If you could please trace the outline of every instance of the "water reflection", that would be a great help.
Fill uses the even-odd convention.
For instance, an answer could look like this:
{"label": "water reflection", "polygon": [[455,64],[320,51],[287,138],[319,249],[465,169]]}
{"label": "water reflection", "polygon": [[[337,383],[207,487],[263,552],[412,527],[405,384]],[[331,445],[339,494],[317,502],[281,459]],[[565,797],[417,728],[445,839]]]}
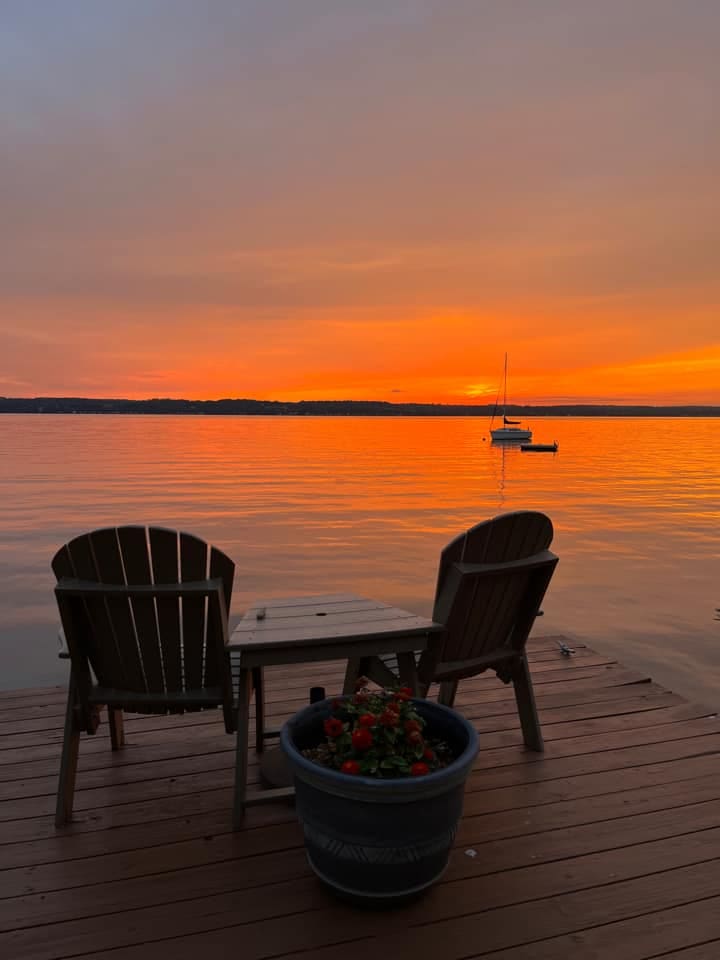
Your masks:
{"label": "water reflection", "polygon": [[508,457],[512,458],[520,453],[519,442],[509,442],[492,440],[490,445],[491,453],[491,470],[495,480],[495,484],[498,492],[497,503],[498,513],[503,510],[506,502],[505,489]]}
{"label": "water reflection", "polygon": [[346,590],[372,595],[423,614],[430,614],[439,550],[461,529],[504,510],[541,509],[552,517],[560,562],[544,607],[543,632],[565,632],[631,661],[635,658],[672,686],[713,702],[720,687],[720,625],[713,619],[720,579],[720,478],[715,460],[717,420],[692,420],[693,444],[687,445],[687,420],[556,419],[542,421],[542,434],[559,439],[560,454],[523,454],[517,446],[490,444],[483,421],[471,418],[76,417],[0,417],[4,448],[13,454],[0,460],[0,683],[6,687],[64,678],[55,658],[55,612],[49,561],[57,546],[84,530],[127,522],[154,523],[189,530],[224,549],[237,563],[234,617],[259,596]]}

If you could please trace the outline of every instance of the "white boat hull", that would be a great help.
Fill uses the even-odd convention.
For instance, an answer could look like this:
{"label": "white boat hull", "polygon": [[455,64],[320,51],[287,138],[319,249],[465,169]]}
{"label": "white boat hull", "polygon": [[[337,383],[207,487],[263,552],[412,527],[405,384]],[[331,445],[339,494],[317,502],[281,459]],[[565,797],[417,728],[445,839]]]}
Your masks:
{"label": "white boat hull", "polygon": [[490,431],[492,440],[495,441],[528,441],[532,439],[532,431],[527,429],[516,427],[504,427],[495,429]]}

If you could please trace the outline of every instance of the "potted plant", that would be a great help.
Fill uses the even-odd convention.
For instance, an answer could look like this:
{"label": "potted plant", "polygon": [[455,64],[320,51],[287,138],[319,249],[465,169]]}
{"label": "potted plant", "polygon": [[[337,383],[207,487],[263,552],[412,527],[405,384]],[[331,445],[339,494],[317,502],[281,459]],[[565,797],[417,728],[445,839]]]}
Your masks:
{"label": "potted plant", "polygon": [[479,748],[476,729],[456,711],[426,700],[412,698],[410,689],[369,691],[363,677],[355,695],[323,700],[304,708],[284,725],[280,740],[294,773],[298,817],[303,824],[307,857],[317,876],[339,894],[366,901],[394,900],[414,896],[433,884],[444,872],[462,810],[465,782]]}

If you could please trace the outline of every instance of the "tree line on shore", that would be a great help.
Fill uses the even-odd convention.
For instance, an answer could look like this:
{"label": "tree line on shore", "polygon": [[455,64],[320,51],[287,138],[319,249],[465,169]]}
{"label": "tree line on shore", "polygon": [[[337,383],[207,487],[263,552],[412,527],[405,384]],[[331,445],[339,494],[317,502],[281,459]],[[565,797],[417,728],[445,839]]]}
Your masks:
{"label": "tree line on shore", "polygon": [[[136,414],[213,415],[354,416],[469,416],[490,417],[496,405],[415,403],[347,400],[328,401],[324,400],[295,402],[241,399],[199,400],[173,399],[149,399],[145,400],[51,397],[25,398],[0,398],[0,413],[31,414]],[[507,414],[518,416],[703,416],[720,416],[720,406],[704,405],[671,406],[600,404],[564,404],[560,405],[508,405]]]}

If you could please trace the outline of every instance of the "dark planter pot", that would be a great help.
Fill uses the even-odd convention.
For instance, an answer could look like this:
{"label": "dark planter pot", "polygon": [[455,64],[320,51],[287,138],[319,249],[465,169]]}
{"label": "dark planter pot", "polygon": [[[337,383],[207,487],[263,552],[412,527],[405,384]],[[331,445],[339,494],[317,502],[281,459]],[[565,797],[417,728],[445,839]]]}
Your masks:
{"label": "dark planter pot", "polygon": [[340,895],[369,903],[393,902],[420,894],[444,873],[462,810],[465,782],[478,750],[478,736],[473,726],[455,711],[427,700],[414,700],[415,709],[426,721],[428,735],[446,740],[458,756],[448,767],[419,778],[379,779],[347,775],[321,766],[303,757],[300,751],[317,745],[324,738],[323,722],[331,713],[331,700],[325,700],[300,710],[281,730],[281,744],[291,764],[295,780],[297,813],[303,826],[308,859],[317,876]]}

